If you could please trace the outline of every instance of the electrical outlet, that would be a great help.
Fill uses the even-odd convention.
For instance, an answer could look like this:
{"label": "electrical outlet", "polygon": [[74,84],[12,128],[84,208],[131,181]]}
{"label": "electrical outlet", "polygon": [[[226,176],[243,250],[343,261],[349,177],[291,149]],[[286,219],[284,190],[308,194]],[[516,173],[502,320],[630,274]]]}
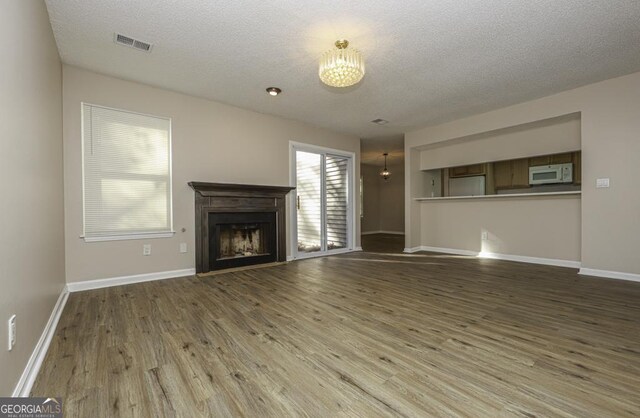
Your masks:
{"label": "electrical outlet", "polygon": [[180,243],[180,245],[179,249],[180,253],[187,253],[187,244],[185,243]]}
{"label": "electrical outlet", "polygon": [[488,240],[489,236],[488,237],[488,232],[486,231],[482,231],[481,236],[481,240],[485,241]]}
{"label": "electrical outlet", "polygon": [[143,247],[143,256],[150,256],[151,254],[151,244],[144,244]]}
{"label": "electrical outlet", "polygon": [[610,179],[608,178],[599,178],[597,179],[596,180],[596,188],[609,188],[610,186]]}
{"label": "electrical outlet", "polygon": [[16,314],[12,315],[8,321],[8,351],[11,351],[15,345],[16,341]]}

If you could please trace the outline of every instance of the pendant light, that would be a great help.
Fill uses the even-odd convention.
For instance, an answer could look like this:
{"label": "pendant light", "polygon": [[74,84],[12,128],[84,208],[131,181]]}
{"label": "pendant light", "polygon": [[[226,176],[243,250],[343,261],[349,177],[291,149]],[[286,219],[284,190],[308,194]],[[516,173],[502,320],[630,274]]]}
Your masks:
{"label": "pendant light", "polygon": [[383,154],[384,158],[384,168],[380,173],[384,180],[386,180],[390,177],[391,173],[387,168],[387,159],[388,153],[385,153]]}

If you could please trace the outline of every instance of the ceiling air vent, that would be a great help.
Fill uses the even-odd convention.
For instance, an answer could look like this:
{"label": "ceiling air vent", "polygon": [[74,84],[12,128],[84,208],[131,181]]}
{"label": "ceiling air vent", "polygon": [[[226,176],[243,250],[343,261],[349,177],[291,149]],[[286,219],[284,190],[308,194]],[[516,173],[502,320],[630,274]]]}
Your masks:
{"label": "ceiling air vent", "polygon": [[390,122],[387,122],[389,121],[380,118],[370,121],[373,123],[380,125],[384,125]]}
{"label": "ceiling air vent", "polygon": [[147,52],[151,52],[152,44],[138,40],[118,33],[116,33],[114,39],[115,43],[121,45]]}

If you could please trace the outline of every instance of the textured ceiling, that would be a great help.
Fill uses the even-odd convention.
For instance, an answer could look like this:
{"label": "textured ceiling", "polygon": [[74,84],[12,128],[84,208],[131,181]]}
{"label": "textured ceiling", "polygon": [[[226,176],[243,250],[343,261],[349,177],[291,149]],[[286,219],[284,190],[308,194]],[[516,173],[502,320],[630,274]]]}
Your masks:
{"label": "textured ceiling", "polygon": [[[63,62],[107,74],[174,90],[363,137],[391,136],[415,128],[497,108],[640,70],[640,0],[403,0],[333,1],[319,0],[237,1],[197,0],[46,0],[55,36]],[[365,56],[367,72],[363,81],[355,87],[339,90],[323,86],[317,75],[319,55],[332,47],[336,38],[346,38]],[[154,44],[150,55],[113,43],[114,31]],[[268,86],[281,87],[284,94],[273,99],[263,91]],[[369,122],[377,117],[391,121],[382,127]]]}

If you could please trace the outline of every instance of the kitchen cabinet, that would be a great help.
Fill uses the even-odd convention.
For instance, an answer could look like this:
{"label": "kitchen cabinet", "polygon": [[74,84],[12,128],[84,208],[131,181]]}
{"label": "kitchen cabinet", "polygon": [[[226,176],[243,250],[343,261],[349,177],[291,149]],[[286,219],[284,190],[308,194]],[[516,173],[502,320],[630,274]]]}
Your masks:
{"label": "kitchen cabinet", "polygon": [[493,163],[494,181],[495,190],[510,188],[512,183],[511,161],[501,161]]}
{"label": "kitchen cabinet", "polygon": [[529,162],[527,158],[523,159],[504,161],[493,163],[494,184],[496,190],[502,189],[519,188],[530,188],[528,174]]}
{"label": "kitchen cabinet", "polygon": [[572,163],[573,161],[573,154],[575,153],[562,153],[564,154],[559,154],[551,155],[551,164],[559,164]]}
{"label": "kitchen cabinet", "polygon": [[528,163],[530,167],[537,166],[549,165],[554,164],[560,164],[569,163],[573,162],[573,155],[576,153],[561,153],[563,154],[558,154],[542,156],[532,157],[528,159]]}
{"label": "kitchen cabinet", "polygon": [[529,182],[529,170],[528,159],[524,159],[512,160],[512,188],[526,188],[530,187]]}
{"label": "kitchen cabinet", "polygon": [[582,152],[578,151],[573,153],[572,158],[573,156],[573,168],[574,184],[579,185],[581,185],[581,170],[582,172],[581,165],[581,153]]}
{"label": "kitchen cabinet", "polygon": [[563,154],[558,154],[543,156],[532,157],[528,159],[530,167],[555,164],[559,164],[572,163],[574,158],[574,153],[561,153]]}
{"label": "kitchen cabinet", "polygon": [[458,177],[474,176],[481,175],[485,175],[485,164],[476,164],[472,165],[455,167],[449,169],[449,177],[453,178]]}

